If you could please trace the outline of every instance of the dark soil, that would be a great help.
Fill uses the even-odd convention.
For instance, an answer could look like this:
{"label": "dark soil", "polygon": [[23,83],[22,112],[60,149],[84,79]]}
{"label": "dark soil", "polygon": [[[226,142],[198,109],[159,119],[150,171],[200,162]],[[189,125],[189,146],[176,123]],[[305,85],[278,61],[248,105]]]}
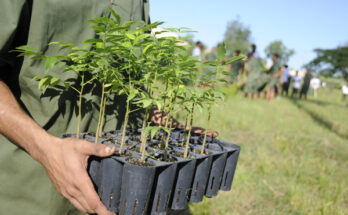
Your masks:
{"label": "dark soil", "polygon": [[126,152],[121,154],[117,151],[113,154],[119,157],[130,157],[132,154],[130,152]]}
{"label": "dark soil", "polygon": [[[150,142],[149,146],[156,149],[163,150],[165,149],[165,143],[157,144],[151,144]],[[166,149],[169,150],[171,149]]]}
{"label": "dark soil", "polygon": [[[112,140],[111,143],[119,145],[121,145],[121,140]],[[125,141],[125,145],[128,146],[132,145],[133,144],[126,142],[128,141]]]}
{"label": "dark soil", "polygon": [[159,161],[166,162],[176,162],[177,160],[171,156],[167,156],[167,158],[165,158],[164,154],[160,154],[156,156],[152,156],[155,157],[153,158]]}
{"label": "dark soil", "polygon": [[135,165],[147,167],[151,166],[155,166],[155,164],[151,162],[145,161],[143,161],[138,158],[132,158],[126,161],[129,163]]}
{"label": "dark soil", "polygon": [[141,142],[141,137],[138,135],[131,135],[133,136],[129,136],[128,139],[134,141]]}

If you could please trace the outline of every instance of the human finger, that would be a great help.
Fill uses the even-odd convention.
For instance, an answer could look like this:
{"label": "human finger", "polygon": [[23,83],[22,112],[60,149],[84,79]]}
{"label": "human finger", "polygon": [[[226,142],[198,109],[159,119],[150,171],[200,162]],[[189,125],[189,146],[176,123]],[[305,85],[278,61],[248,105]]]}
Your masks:
{"label": "human finger", "polygon": [[115,147],[102,144],[98,143],[97,144],[93,143],[90,143],[86,141],[86,143],[81,144],[80,151],[81,149],[81,152],[87,155],[94,155],[98,157],[106,157],[112,155],[115,151]]}
{"label": "human finger", "polygon": [[67,198],[70,203],[72,203],[73,206],[81,212],[83,213],[87,213],[87,211],[88,213],[87,208],[83,207],[79,202],[79,201],[74,198],[75,197],[69,196],[64,197]]}

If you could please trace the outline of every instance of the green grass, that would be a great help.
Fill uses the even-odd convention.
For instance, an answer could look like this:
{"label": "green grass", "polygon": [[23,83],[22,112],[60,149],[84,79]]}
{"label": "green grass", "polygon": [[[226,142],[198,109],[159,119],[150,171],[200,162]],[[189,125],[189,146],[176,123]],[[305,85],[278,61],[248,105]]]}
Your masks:
{"label": "green grass", "polygon": [[[222,104],[214,109],[213,122],[211,128],[220,132],[220,138],[240,145],[242,147],[233,184],[231,191],[226,192],[220,191],[217,197],[211,199],[205,198],[203,202],[198,204],[190,204],[190,210],[192,214],[287,214],[347,214],[348,210],[348,108],[341,100],[340,93],[336,88],[332,91],[324,89],[319,92],[318,98],[309,97],[307,101],[283,98],[269,102],[263,100],[253,101],[243,98],[240,94],[229,98]],[[195,123],[204,127],[204,117],[197,114]]]}

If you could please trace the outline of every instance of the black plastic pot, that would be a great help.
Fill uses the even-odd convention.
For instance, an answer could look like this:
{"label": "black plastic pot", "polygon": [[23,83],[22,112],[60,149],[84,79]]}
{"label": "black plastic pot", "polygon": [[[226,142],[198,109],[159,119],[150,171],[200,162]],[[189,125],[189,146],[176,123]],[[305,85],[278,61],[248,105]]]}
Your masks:
{"label": "black plastic pot", "polygon": [[100,184],[98,188],[98,193],[103,203],[107,208],[109,210],[113,212],[118,212],[119,205],[120,201],[120,195],[121,191],[122,179],[123,169],[124,163],[117,159],[111,158],[102,158],[100,168],[100,173],[101,177]]}
{"label": "black plastic pot", "polygon": [[95,188],[98,189],[99,185],[100,187],[101,180],[100,167],[101,159],[97,157],[93,156],[91,156],[88,161],[88,169],[87,167],[88,173],[92,181]]}
{"label": "black plastic pot", "polygon": [[124,167],[122,179],[122,183],[121,198],[119,214],[122,215],[126,215],[130,214],[135,215],[141,215],[146,214],[147,207],[148,205],[154,179],[156,167],[152,166],[148,167],[135,165],[125,162]]}
{"label": "black plastic pot", "polygon": [[189,199],[190,192],[194,173],[196,163],[196,159],[183,159],[179,157],[177,157],[178,161],[177,166],[177,170],[176,177],[174,183],[173,191],[171,201],[171,209],[176,210],[180,210],[185,209],[186,206]]}
{"label": "black plastic pot", "polygon": [[232,189],[231,188],[235,172],[239,155],[240,151],[240,146],[222,141],[220,141],[219,144],[220,144],[228,151],[227,154],[226,164],[225,167],[223,177],[220,188],[220,190],[228,191]]}
{"label": "black plastic pot", "polygon": [[212,164],[210,173],[205,193],[205,196],[210,197],[216,196],[218,193],[222,179],[223,174],[227,156],[227,152],[223,148],[221,149],[219,145],[213,144],[207,144],[207,149],[212,150],[214,153],[212,157]]}
{"label": "black plastic pot", "polygon": [[[202,201],[205,193],[206,185],[207,187],[208,178],[210,171],[212,163],[213,157],[213,152],[209,152],[212,154],[208,155],[198,155],[196,163],[195,172],[192,185],[190,196],[190,202],[197,203]],[[201,146],[197,147],[195,148],[200,151],[201,147]]]}
{"label": "black plastic pot", "polygon": [[177,163],[170,163],[156,162],[159,166],[156,167],[156,170],[152,194],[150,198],[151,203],[147,214],[156,215],[163,215],[167,213],[169,202],[171,195],[177,167]]}

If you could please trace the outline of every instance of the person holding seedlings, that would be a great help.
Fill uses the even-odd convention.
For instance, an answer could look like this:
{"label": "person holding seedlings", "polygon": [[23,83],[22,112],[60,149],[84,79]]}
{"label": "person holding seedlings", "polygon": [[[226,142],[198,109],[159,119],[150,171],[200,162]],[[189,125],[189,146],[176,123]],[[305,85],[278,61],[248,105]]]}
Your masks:
{"label": "person holding seedlings", "polygon": [[[60,0],[41,0],[33,1],[19,0],[17,1],[0,1],[0,70],[0,214],[17,214],[54,215],[79,214],[79,212],[106,215],[111,214],[101,202],[86,171],[88,157],[92,155],[103,157],[112,155],[116,149],[100,144],[96,144],[74,138],[59,139],[63,134],[73,133],[78,123],[75,114],[77,110],[77,99],[76,92],[59,88],[49,88],[43,94],[37,87],[37,82],[31,79],[48,71],[55,77],[80,81],[76,75],[63,73],[63,68],[53,67],[56,59],[52,58],[46,61],[29,58],[17,58],[15,53],[10,51],[20,46],[29,45],[23,48],[28,52],[33,51],[28,47],[33,47],[48,56],[56,55],[59,51],[57,46],[47,46],[52,41],[62,41],[74,44],[79,44],[88,38],[95,38],[95,31],[90,28],[87,20],[96,17],[110,16],[109,7],[121,15],[123,21],[143,20],[148,24],[148,1],[142,0],[118,0],[117,5],[111,0],[78,0],[74,1]],[[100,103],[100,87],[90,88],[84,90],[86,95],[82,101],[82,114],[81,131],[95,131],[99,112],[91,106]],[[104,129],[113,130],[119,128],[125,112],[125,100],[114,100],[121,102],[112,103],[106,112],[115,113],[111,116],[107,116],[103,124]],[[57,79],[50,79],[53,83]]]}

